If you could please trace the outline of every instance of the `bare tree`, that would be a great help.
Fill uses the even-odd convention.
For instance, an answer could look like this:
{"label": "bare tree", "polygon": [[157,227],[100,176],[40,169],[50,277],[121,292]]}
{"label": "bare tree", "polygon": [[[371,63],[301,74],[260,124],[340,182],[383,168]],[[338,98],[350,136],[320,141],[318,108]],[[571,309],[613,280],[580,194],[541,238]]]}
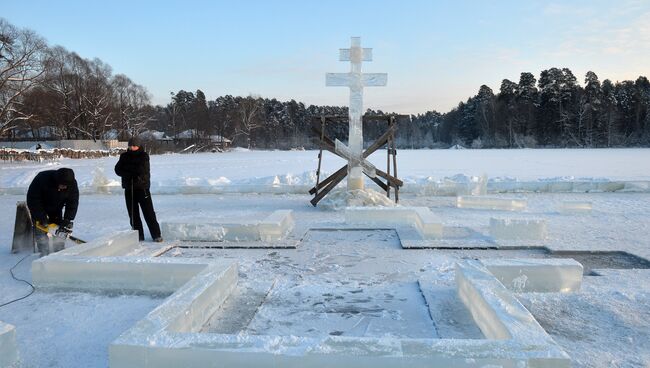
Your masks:
{"label": "bare tree", "polygon": [[74,97],[73,95],[74,91],[70,79],[72,75],[69,65],[69,61],[71,53],[61,46],[48,49],[47,53],[46,72],[44,84],[49,91],[54,95],[58,105],[56,110],[51,111],[50,119],[69,137],[70,133],[68,128],[71,122],[75,120],[73,104]]}
{"label": "bare tree", "polygon": [[239,117],[235,131],[235,137],[240,136],[244,136],[246,139],[247,147],[251,148],[251,134],[262,126],[261,114],[263,106],[263,100],[258,96],[253,96],[252,95],[239,99],[238,107]]}
{"label": "bare tree", "polygon": [[26,29],[18,29],[0,17],[0,135],[16,127],[19,122],[28,120],[33,116],[21,109],[22,98],[25,93],[38,83],[40,78],[44,72],[43,59],[43,52],[47,47],[45,41],[33,32]]}
{"label": "bare tree", "polygon": [[117,122],[122,132],[128,135],[136,135],[145,129],[146,125],[153,119],[153,111],[150,107],[150,97],[145,88],[132,82],[129,78],[121,74],[117,74],[113,79],[112,83],[115,103],[115,109],[117,117]]}
{"label": "bare tree", "polygon": [[111,128],[110,119],[112,115],[110,109],[110,101],[112,94],[109,82],[111,74],[111,67],[96,58],[90,65],[90,74],[87,76],[83,107],[85,112],[88,117],[88,129],[92,134],[92,139],[102,138],[105,132]]}

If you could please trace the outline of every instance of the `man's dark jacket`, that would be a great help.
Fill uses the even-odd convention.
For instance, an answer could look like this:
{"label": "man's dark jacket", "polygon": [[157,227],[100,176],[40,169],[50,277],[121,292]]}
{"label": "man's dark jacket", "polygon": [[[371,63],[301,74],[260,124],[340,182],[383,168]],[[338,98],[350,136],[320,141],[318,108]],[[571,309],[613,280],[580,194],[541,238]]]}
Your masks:
{"label": "man's dark jacket", "polygon": [[121,154],[119,159],[115,167],[115,173],[121,177],[122,187],[125,189],[144,189],[148,190],[150,187],[150,168],[149,155],[141,148],[135,151],[129,150]]}
{"label": "man's dark jacket", "polygon": [[[57,170],[49,170],[38,173],[31,183],[27,193],[27,205],[34,220],[46,224],[49,216],[49,222],[65,220],[70,221],[74,220],[78,209],[79,195],[78,187],[72,169],[66,168],[62,168]],[[67,189],[59,191],[59,185],[66,185]],[[65,213],[62,218],[60,217],[64,206],[65,208]]]}

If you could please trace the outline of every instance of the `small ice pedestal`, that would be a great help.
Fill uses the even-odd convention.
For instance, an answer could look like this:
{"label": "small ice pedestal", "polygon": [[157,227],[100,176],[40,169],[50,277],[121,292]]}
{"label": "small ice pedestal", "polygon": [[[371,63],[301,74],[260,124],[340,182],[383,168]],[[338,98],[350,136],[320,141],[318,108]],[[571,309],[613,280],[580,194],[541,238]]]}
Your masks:
{"label": "small ice pedestal", "polygon": [[349,170],[349,175],[347,184],[347,188],[349,191],[354,190],[364,190],[364,177],[362,172],[361,167],[354,167]]}
{"label": "small ice pedestal", "polygon": [[592,203],[585,201],[564,201],[559,208],[559,213],[570,214],[578,214],[582,213],[587,214],[591,213],[592,209]]}
{"label": "small ice pedestal", "polygon": [[490,218],[490,235],[496,239],[516,239],[539,240],[544,240],[547,236],[547,224],[545,219],[521,219],[499,218]]}
{"label": "small ice pedestal", "polygon": [[525,210],[527,206],[527,201],[522,199],[512,199],[488,197],[479,197],[457,196],[457,208],[463,208],[480,209],[497,210],[514,211]]}

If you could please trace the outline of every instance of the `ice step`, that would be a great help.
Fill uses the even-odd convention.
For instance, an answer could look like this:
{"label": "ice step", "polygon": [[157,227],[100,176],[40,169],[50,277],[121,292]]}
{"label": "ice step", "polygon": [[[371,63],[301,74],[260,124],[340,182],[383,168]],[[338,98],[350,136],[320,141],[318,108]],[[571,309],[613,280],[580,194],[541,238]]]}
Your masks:
{"label": "ice step", "polygon": [[88,242],[88,243],[78,245],[68,248],[57,253],[59,255],[70,255],[102,257],[111,256],[122,256],[133,252],[140,247],[138,239],[138,232],[134,230],[128,230],[110,234]]}
{"label": "ice step", "polygon": [[294,224],[293,214],[291,210],[277,210],[261,221],[251,221],[235,223],[213,223],[163,222],[161,225],[162,236],[167,240],[194,241],[219,242],[239,242],[256,241],[273,242],[282,240],[293,230]]}
{"label": "ice step", "polygon": [[392,228],[407,227],[412,227],[416,229],[422,238],[427,239],[442,237],[443,227],[440,219],[426,207],[348,207],[345,211],[345,220],[347,224],[376,226]]}
{"label": "ice step", "polygon": [[559,258],[553,259],[522,258],[510,259],[488,258],[481,261],[496,278],[507,288],[516,292],[574,292],[579,290],[583,277],[583,266],[575,260]]}
{"label": "ice step", "polygon": [[591,213],[592,209],[592,203],[584,201],[564,201],[559,208],[559,212],[567,214],[586,213],[584,214]]}

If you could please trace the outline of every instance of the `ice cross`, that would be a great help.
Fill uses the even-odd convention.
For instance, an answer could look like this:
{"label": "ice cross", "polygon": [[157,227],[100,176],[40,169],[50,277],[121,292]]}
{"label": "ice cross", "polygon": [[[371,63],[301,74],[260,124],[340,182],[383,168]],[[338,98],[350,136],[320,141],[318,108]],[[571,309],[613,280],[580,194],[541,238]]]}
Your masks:
{"label": "ice cross", "polygon": [[363,168],[361,164],[363,162],[362,153],[363,143],[362,126],[363,104],[363,88],[373,86],[385,86],[387,83],[387,73],[362,73],[362,61],[372,61],[372,48],[361,48],[361,42],[360,37],[351,37],[351,47],[348,49],[340,49],[339,61],[350,61],[351,68],[349,73],[326,73],[326,86],[341,86],[350,88],[349,107],[349,139],[348,144],[349,148],[348,167],[348,190],[357,189],[363,189]]}

